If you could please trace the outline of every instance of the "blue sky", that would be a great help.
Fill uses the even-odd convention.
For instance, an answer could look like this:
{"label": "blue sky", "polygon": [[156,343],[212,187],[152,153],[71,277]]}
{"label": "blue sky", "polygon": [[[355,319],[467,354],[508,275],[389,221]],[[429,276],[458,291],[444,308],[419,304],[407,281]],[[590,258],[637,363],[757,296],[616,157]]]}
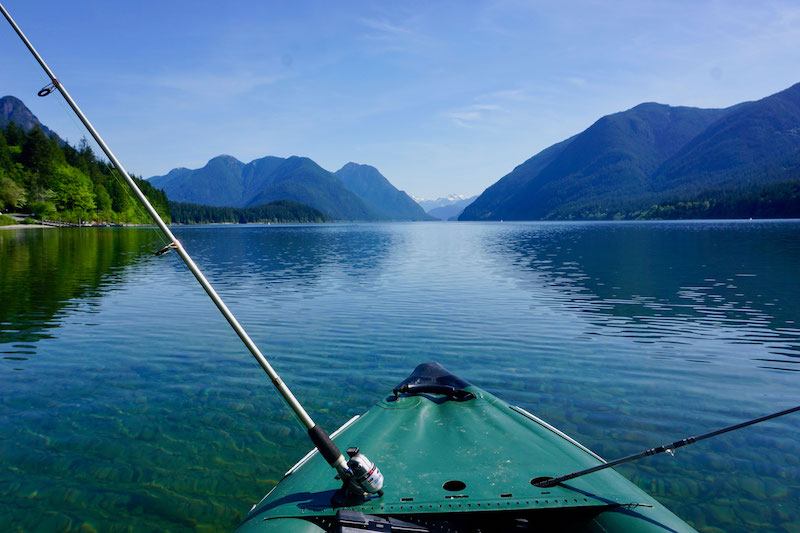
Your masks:
{"label": "blue sky", "polygon": [[[210,158],[225,152],[245,162],[264,156],[306,155],[333,172],[350,161],[375,165],[395,186],[417,196],[429,198],[454,193],[477,194],[539,150],[585,129],[601,116],[648,101],[702,107],[721,107],[766,96],[800,82],[800,2],[794,1],[503,1],[277,1],[233,0],[225,2],[171,0],[107,1],[2,0],[129,171],[145,177],[164,174],[174,167],[200,168]],[[47,80],[4,22],[0,30],[0,94],[20,97],[44,123],[75,144],[84,135],[58,95],[35,97]]]}

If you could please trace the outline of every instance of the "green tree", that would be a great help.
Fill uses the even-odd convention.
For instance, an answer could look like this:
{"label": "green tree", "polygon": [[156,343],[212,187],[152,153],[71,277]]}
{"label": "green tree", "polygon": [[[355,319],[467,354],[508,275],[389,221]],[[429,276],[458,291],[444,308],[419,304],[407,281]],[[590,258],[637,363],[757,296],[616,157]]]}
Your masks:
{"label": "green tree", "polygon": [[109,183],[109,191],[112,201],[112,209],[118,213],[126,213],[131,207],[130,199],[126,187],[115,180],[111,180]]}
{"label": "green tree", "polygon": [[73,165],[86,174],[91,176],[91,169],[97,166],[97,160],[87,139],[84,136],[81,140],[77,150],[76,160]]}
{"label": "green tree", "polygon": [[13,162],[9,148],[7,143],[6,138],[2,131],[0,131],[0,171],[8,171],[13,167]]}
{"label": "green tree", "polygon": [[106,189],[103,185],[98,183],[94,185],[94,191],[96,207],[99,212],[108,213],[112,210],[112,201],[111,197]]}
{"label": "green tree", "polygon": [[3,171],[0,171],[0,209],[17,209],[24,205],[26,201],[26,197],[25,190],[9,177],[1,175]]}
{"label": "green tree", "polygon": [[58,208],[75,211],[80,218],[86,218],[89,212],[94,210],[96,206],[94,199],[93,187],[90,179],[77,168],[66,165],[61,165],[55,169],[53,184],[53,190],[56,194],[55,203]]}
{"label": "green tree", "polygon": [[[126,185],[114,177],[114,172],[106,161],[97,158],[85,138],[77,149],[53,136],[48,138],[38,126],[26,133],[15,123],[11,122],[4,128],[0,128],[0,178],[8,178],[0,184],[0,207],[17,208],[25,207],[40,218],[49,218],[71,220],[92,218],[98,215],[94,209],[99,209],[102,219],[117,222],[149,223],[150,219],[136,209],[136,201],[131,195]],[[170,221],[169,201],[165,193],[152,187],[148,182],[137,179],[138,184],[165,220]]]}
{"label": "green tree", "polygon": [[[50,141],[41,129],[37,125],[28,132],[22,145],[21,161],[26,167],[39,174],[44,179],[49,178],[53,170],[53,161],[52,146]],[[48,185],[45,181],[44,185]]]}
{"label": "green tree", "polygon": [[48,139],[49,147],[49,157],[50,165],[53,167],[67,164],[65,152],[61,145],[61,141],[55,136],[53,136]]}
{"label": "green tree", "polygon": [[17,124],[12,120],[6,127],[5,131],[5,135],[7,143],[11,146],[21,146],[24,142],[26,135],[23,129]]}

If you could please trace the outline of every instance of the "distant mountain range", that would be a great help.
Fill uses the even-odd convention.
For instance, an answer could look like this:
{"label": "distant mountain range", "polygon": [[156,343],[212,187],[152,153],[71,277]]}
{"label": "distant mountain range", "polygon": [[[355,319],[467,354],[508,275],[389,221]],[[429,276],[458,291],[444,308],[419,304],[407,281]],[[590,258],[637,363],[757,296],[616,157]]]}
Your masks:
{"label": "distant mountain range", "polygon": [[428,199],[416,196],[412,196],[412,199],[416,202],[427,212],[435,208],[448,206],[465,200],[470,198],[462,194],[452,194],[447,196],[434,199]]}
{"label": "distant mountain range", "polygon": [[602,117],[585,131],[549,147],[520,165],[482,193],[460,216],[458,220],[499,220],[630,218],[657,204],[677,205],[683,202],[710,201],[722,195],[752,195],[760,190],[790,190],[775,185],[800,180],[800,83],[759,101],[739,104],[725,109],[704,109],[645,103],[626,111]]}
{"label": "distant mountain range", "polygon": [[464,197],[460,194],[461,198],[456,200],[451,203],[433,208],[427,211],[428,214],[440,220],[456,220],[461,214],[467,206],[471,204],[478,196],[468,197]]}
{"label": "distant mountain range", "polygon": [[[307,157],[263,157],[246,164],[226,154],[213,158],[201,169],[177,168],[148,182],[165,191],[171,201],[226,207],[255,207],[284,199],[315,208],[332,220],[444,220],[457,216],[459,220],[504,220],[572,219],[800,217],[800,83],[796,85],[758,101],[741,103],[725,109],[704,109],[644,103],[629,110],[602,117],[584,131],[536,154],[485,190],[473,201],[457,194],[435,200],[415,199],[396,189],[376,168],[351,162],[332,174]],[[26,131],[38,125],[49,137],[56,137],[18,98],[7,96],[0,98],[0,128],[13,121]]]}
{"label": "distant mountain range", "polygon": [[205,205],[233,207],[251,207],[281,200],[291,200],[313,207],[335,220],[430,220],[423,210],[404,193],[398,190],[372,166],[349,163],[335,173],[327,171],[308,158],[295,156],[284,158],[268,156],[246,164],[228,155],[212,158],[204,167],[195,170],[176,168],[165,175],[152,177],[148,180],[153,186],[163,189],[171,200]]}
{"label": "distant mountain range", "polygon": [[[166,175],[149,178],[148,183],[165,191],[171,202],[221,207],[251,208],[281,201],[297,202],[315,209],[332,220],[395,220],[402,221],[435,220],[405,193],[396,189],[376,168],[350,162],[335,173],[328,172],[307,157],[263,157],[246,164],[228,155],[222,155],[212,159],[201,169],[175,168]],[[0,129],[13,122],[26,132],[37,126],[48,136],[61,140],[57,135],[41,123],[22,101],[12,96],[0,97]],[[181,206],[184,211],[191,208],[193,216],[209,215],[195,206]]]}

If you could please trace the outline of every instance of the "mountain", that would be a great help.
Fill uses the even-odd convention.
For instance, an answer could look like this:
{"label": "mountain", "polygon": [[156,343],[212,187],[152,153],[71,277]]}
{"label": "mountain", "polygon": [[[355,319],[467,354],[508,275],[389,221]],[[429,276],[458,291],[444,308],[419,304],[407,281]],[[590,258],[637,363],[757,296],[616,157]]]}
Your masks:
{"label": "mountain", "polygon": [[245,207],[242,200],[244,193],[242,174],[245,164],[230,156],[222,155],[212,159],[202,168],[195,170],[184,168],[177,168],[172,170],[165,176],[154,177],[147,179],[153,186],[164,190],[172,201],[218,206]]}
{"label": "mountain", "polygon": [[441,220],[446,220],[457,219],[468,205],[470,205],[478,196],[472,196],[474,197],[464,198],[444,206],[436,207],[429,210],[428,213],[431,216]]}
{"label": "mountain", "polygon": [[800,178],[797,167],[800,163],[800,82],[783,91],[758,101],[740,104],[684,146],[672,157],[663,163],[653,177],[653,188],[659,192],[684,191],[698,194],[707,188],[724,189],[746,185],[756,181],[759,185],[771,184],[791,178]]}
{"label": "mountain", "polygon": [[699,217],[714,216],[769,216],[770,209],[776,209],[774,217],[794,212],[778,195],[796,189],[793,184],[800,183],[800,83],[756,102],[746,102],[724,109],[702,109],[647,103],[600,119],[583,132],[548,148],[520,165],[485,191],[458,219],[465,220],[568,218],[635,218],[641,216],[671,217],[682,214]]}
{"label": "mountain", "polygon": [[351,191],[357,195],[376,211],[382,219],[391,220],[405,220],[410,221],[433,220],[422,208],[404,192],[397,189],[374,167],[367,165],[350,162],[333,174]]}
{"label": "mountain", "polygon": [[460,220],[500,219],[525,220],[551,217],[565,218],[598,209],[606,209],[629,202],[647,202],[653,199],[653,176],[660,167],[694,139],[734,109],[703,109],[671,106],[654,103],[644,103],[626,111],[602,117],[585,131],[548,148],[526,161],[485,191],[461,215]]}
{"label": "mountain", "polygon": [[13,96],[5,96],[0,99],[0,128],[4,128],[12,121],[22,128],[26,133],[35,126],[39,126],[48,138],[56,137],[63,146],[64,143],[55,133],[41,123],[38,119],[21,100]]}
{"label": "mountain", "polygon": [[[274,159],[280,158],[270,158],[266,163],[259,159],[248,166],[254,170],[248,185],[262,189],[244,205],[255,206],[285,199],[292,200],[313,207],[335,220],[375,220],[381,218],[375,210],[347,188],[329,172],[323,169],[310,159],[303,157],[291,157],[276,166]],[[260,168],[254,168],[260,163]]]}
{"label": "mountain", "polygon": [[440,197],[432,200],[414,196],[411,198],[416,202],[428,213],[435,208],[448,206],[461,201],[468,199],[467,196],[460,194],[452,194],[445,197]]}
{"label": "mountain", "polygon": [[212,159],[202,168],[194,170],[183,168],[174,169],[164,176],[153,177],[148,180],[156,187],[162,188],[173,201],[216,206],[239,207],[252,207],[280,200],[291,200],[313,207],[335,220],[376,220],[380,218],[379,213],[343,185],[340,180],[308,158],[293,156],[288,158],[266,157],[245,164],[227,154]]}

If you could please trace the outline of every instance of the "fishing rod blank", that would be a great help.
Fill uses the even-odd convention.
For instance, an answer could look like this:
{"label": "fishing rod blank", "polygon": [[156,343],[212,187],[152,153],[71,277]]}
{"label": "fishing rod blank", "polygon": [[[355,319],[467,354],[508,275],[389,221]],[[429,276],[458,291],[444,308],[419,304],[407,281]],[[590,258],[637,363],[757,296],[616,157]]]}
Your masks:
{"label": "fishing rod blank", "polygon": [[159,252],[163,254],[171,249],[176,251],[216,306],[268,376],[276,389],[287,404],[307,430],[310,438],[325,459],[343,475],[347,475],[347,463],[343,456],[326,432],[315,423],[294,396],[211,285],[136,184],[71,97],[61,81],[59,81],[2,4],[0,2],[0,11],[51,80],[52,84],[39,91],[39,96],[46,96],[55,89],[59,91],[106,155],[123,177],[158,226],[170,241],[169,245]]}
{"label": "fishing rod blank", "polygon": [[798,411],[800,411],[800,405],[792,408],[731,426],[694,437],[690,437],[668,444],[646,450],[642,452],[625,457],[590,468],[547,480],[534,484],[534,486],[545,488],[552,487],[562,482],[626,463],[648,456],[654,455],[665,452],[673,453],[675,449],[709,438],[775,418]]}

